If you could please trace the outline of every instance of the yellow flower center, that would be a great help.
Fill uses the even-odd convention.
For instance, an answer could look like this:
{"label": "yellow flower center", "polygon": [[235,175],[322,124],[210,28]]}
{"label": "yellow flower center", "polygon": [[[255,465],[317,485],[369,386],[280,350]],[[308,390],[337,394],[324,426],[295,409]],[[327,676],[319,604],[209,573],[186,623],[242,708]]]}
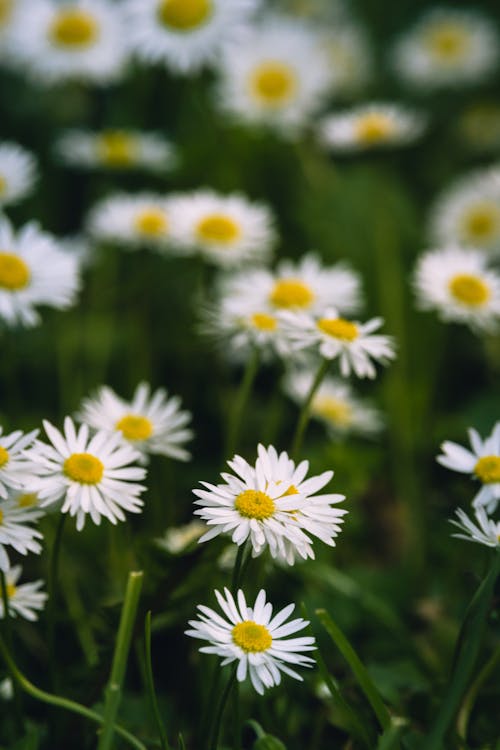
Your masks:
{"label": "yellow flower center", "polygon": [[168,28],[177,31],[190,31],[204,24],[211,15],[213,10],[213,0],[161,0],[158,7],[158,17],[161,23]]}
{"label": "yellow flower center", "polygon": [[4,195],[6,191],[7,186],[7,182],[5,178],[1,175],[0,176],[0,196]]}
{"label": "yellow flower center", "polygon": [[369,144],[382,142],[388,138],[393,134],[395,129],[393,120],[383,113],[371,112],[359,118],[355,125],[355,130],[357,138],[360,142]]}
{"label": "yellow flower center", "polygon": [[125,438],[132,441],[140,441],[148,439],[153,434],[153,426],[150,420],[145,417],[138,415],[128,414],[121,418],[116,424],[116,429],[120,430]]}
{"label": "yellow flower center", "polygon": [[235,504],[235,508],[241,516],[252,519],[263,520],[272,516],[275,510],[275,505],[273,500],[266,493],[255,490],[245,490],[236,497]]}
{"label": "yellow flower center", "polygon": [[49,34],[52,41],[57,45],[61,47],[76,48],[83,48],[91,46],[96,39],[98,35],[99,28],[95,18],[88,11],[75,7],[61,8],[57,14],[50,27]]}
{"label": "yellow flower center", "polygon": [[234,643],[247,653],[254,653],[266,651],[271,647],[272,641],[272,637],[269,631],[265,626],[256,623],[253,621],[249,620],[236,624],[232,630],[232,638]]}
{"label": "yellow flower center", "polygon": [[487,484],[500,482],[500,457],[492,455],[480,458],[474,468],[474,473],[482,482]]}
{"label": "yellow flower center", "polygon": [[63,471],[66,476],[72,480],[81,484],[97,484],[101,481],[104,471],[104,465],[98,458],[88,453],[75,453],[65,460],[63,467]]}
{"label": "yellow flower center", "polygon": [[455,299],[464,304],[473,307],[477,307],[482,305],[488,301],[490,297],[490,290],[486,283],[479,277],[469,274],[458,274],[452,278],[449,284],[449,288],[452,295]]}
{"label": "yellow flower center", "polygon": [[263,63],[256,67],[252,73],[251,80],[251,86],[254,93],[258,99],[271,106],[282,104],[292,97],[297,87],[297,79],[294,70],[289,66],[281,62],[275,61],[272,61]]}
{"label": "yellow flower center", "polygon": [[11,583],[7,583],[6,588],[7,594],[7,596],[10,600],[16,593],[17,589],[15,585]]}
{"label": "yellow flower center", "polygon": [[482,205],[471,210],[465,218],[464,227],[466,238],[473,242],[476,240],[483,241],[488,239],[494,235],[498,229],[500,217],[500,210],[493,204],[489,205]]}
{"label": "yellow flower center", "polygon": [[18,496],[17,501],[18,506],[22,508],[31,507],[37,504],[38,499],[36,494],[32,493],[26,493]]}
{"label": "yellow flower center", "polygon": [[6,25],[10,18],[12,10],[13,4],[13,0],[0,0],[0,27]]}
{"label": "yellow flower center", "polygon": [[139,211],[134,220],[134,225],[139,232],[146,235],[155,237],[160,236],[165,233],[168,227],[168,222],[164,212],[157,208],[150,208]]}
{"label": "yellow flower center", "polygon": [[28,266],[21,258],[14,254],[0,251],[0,289],[6,289],[10,291],[16,291],[24,288],[28,285],[30,278],[30,271]]}
{"label": "yellow flower center", "polygon": [[331,396],[318,396],[313,400],[312,409],[315,414],[325,419],[335,425],[341,427],[346,427],[351,423],[352,417],[352,407],[347,403]]}
{"label": "yellow flower center", "polygon": [[313,292],[309,286],[298,279],[288,278],[290,279],[280,279],[275,284],[269,298],[271,303],[275,306],[281,308],[289,308],[296,307],[307,308],[313,303],[315,296]]}
{"label": "yellow flower center", "polygon": [[197,230],[198,237],[202,240],[215,243],[230,244],[240,237],[240,228],[233,219],[222,214],[211,214],[202,219],[198,225]]}
{"label": "yellow flower center", "polygon": [[447,23],[430,30],[427,34],[427,47],[437,58],[445,62],[452,62],[458,59],[467,51],[469,44],[469,36],[465,28],[457,24]]}
{"label": "yellow flower center", "polygon": [[124,132],[115,130],[103,133],[98,137],[97,144],[97,151],[99,159],[105,164],[114,167],[128,167],[133,163],[136,157],[137,150],[137,146],[135,138]]}
{"label": "yellow flower center", "polygon": [[6,465],[9,460],[9,454],[7,450],[2,446],[0,446],[0,468],[2,468]]}
{"label": "yellow flower center", "polygon": [[3,522],[3,513],[0,509],[0,526]]}
{"label": "yellow flower center", "polygon": [[345,341],[353,341],[360,335],[356,324],[342,318],[331,319],[327,318],[322,318],[317,321],[317,327],[324,333],[332,337]]}
{"label": "yellow flower center", "polygon": [[277,326],[277,322],[275,318],[271,315],[264,313],[256,313],[251,316],[251,322],[254,327],[260,330],[265,331],[272,331],[276,330]]}

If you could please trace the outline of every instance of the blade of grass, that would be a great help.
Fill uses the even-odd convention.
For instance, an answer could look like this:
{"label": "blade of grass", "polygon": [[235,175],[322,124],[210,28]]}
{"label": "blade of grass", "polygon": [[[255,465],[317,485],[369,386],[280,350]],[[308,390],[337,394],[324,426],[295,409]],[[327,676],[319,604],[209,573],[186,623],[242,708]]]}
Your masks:
{"label": "blade of grass", "polygon": [[151,610],[146,613],[145,626],[145,656],[146,678],[148,689],[149,698],[154,716],[157,726],[162,750],[171,750],[168,740],[166,731],[160,713],[154,683],[154,679],[152,666],[151,649]]}

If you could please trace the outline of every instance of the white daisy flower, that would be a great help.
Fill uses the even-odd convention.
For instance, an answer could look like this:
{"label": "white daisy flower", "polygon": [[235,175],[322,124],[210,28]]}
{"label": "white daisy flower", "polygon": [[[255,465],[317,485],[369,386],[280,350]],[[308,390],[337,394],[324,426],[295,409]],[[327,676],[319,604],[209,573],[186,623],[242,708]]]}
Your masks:
{"label": "white daisy flower", "polygon": [[108,83],[117,79],[123,72],[127,56],[125,41],[126,28],[122,24],[120,11],[107,0],[71,0],[63,5],[53,0],[37,0],[24,3],[11,34],[12,53],[38,83],[50,84],[73,79],[98,83]]}
{"label": "white daisy flower", "polygon": [[95,396],[84,400],[78,419],[94,429],[112,432],[117,430],[122,439],[140,454],[141,463],[146,460],[148,454],[157,454],[183,461],[190,460],[190,454],[184,447],[184,443],[192,438],[193,432],[187,426],[191,419],[190,412],[180,410],[181,402],[178,396],[169,397],[165,389],[158,389],[152,393],[148,384],[143,382],[138,385],[130,402],[123,400],[108,386],[101,387]]}
{"label": "white daisy flower", "polygon": [[31,192],[37,179],[37,172],[36,161],[33,155],[27,150],[15,143],[0,142],[0,207],[18,202]]}
{"label": "white daisy flower", "polygon": [[155,539],[156,545],[171,554],[181,554],[204,534],[206,530],[206,524],[198,520],[194,520],[189,523],[181,526],[167,529],[162,537]]}
{"label": "white daisy flower", "polygon": [[314,558],[311,536],[315,536],[330,546],[335,546],[334,538],[341,529],[342,517],[347,511],[330,507],[344,499],[343,495],[335,494],[315,495],[332,479],[333,471],[305,479],[310,463],[304,460],[296,466],[285,451],[279,454],[272,445],[267,448],[259,444],[257,461],[254,467],[237,454],[228,464],[235,474],[221,473],[226,484],[214,485],[204,482],[200,483],[207,489],[192,491],[199,499],[195,503],[200,508],[195,511],[211,528],[199,541],[205,542],[221,534],[231,533],[234,544],[241,545],[249,538],[255,556],[260,555],[268,547],[272,557],[282,558],[290,564],[294,563],[296,554],[304,558]]}
{"label": "white daisy flower", "polygon": [[136,195],[116,194],[106,198],[93,207],[87,219],[87,228],[89,233],[94,240],[104,242],[118,243],[122,247],[130,249],[137,249],[145,245],[160,250],[165,250],[170,243],[171,221],[169,200],[161,196],[148,193],[141,193]]}
{"label": "white daisy flower", "polygon": [[186,631],[186,635],[210,642],[208,646],[201,647],[199,652],[215,654],[223,658],[222,666],[238,661],[236,676],[239,682],[243,682],[248,675],[255,690],[262,695],[265,689],[281,684],[281,672],[301,681],[303,679],[295,670],[296,666],[311,666],[315,663],[311,657],[305,656],[303,652],[315,650],[315,639],[311,636],[286,638],[309,626],[309,622],[301,618],[286,622],[295,608],[295,604],[290,604],[273,616],[273,607],[266,599],[266,593],[263,589],[258,594],[253,607],[248,607],[242,589],[238,590],[235,599],[228,589],[224,589],[224,596],[215,589],[216,598],[225,617],[221,617],[217,612],[203,605],[198,605],[199,619],[189,621],[190,629]]}
{"label": "white daisy flower", "polygon": [[246,30],[249,18],[258,5],[260,0],[129,0],[124,6],[125,19],[129,35],[129,42],[138,57],[146,63],[155,63],[162,62],[174,72],[186,74],[197,70],[206,64],[214,61],[226,43],[238,41]]}
{"label": "white daisy flower", "polygon": [[497,329],[500,315],[500,275],[488,267],[488,257],[484,251],[453,246],[449,246],[442,249],[432,250],[421,256],[415,269],[413,283],[419,306],[424,310],[435,309],[444,322],[450,321],[463,323],[478,331],[491,331]]}
{"label": "white daisy flower", "polygon": [[[322,382],[312,399],[310,407],[310,413],[312,417],[324,423],[330,435],[334,438],[348,434],[358,434],[364,436],[373,436],[382,429],[382,420],[380,412],[368,403],[355,396],[353,391],[349,384],[336,378],[326,377]],[[315,375],[312,370],[299,370],[289,371],[284,382],[285,391],[297,404],[302,405],[310,391]]]}
{"label": "white daisy flower", "polygon": [[74,302],[79,286],[79,269],[77,259],[62,250],[55,238],[40,229],[36,223],[32,222],[22,227],[16,235],[12,226],[6,218],[0,218],[0,319],[10,326],[18,325],[33,326],[40,322],[40,316],[35,308],[41,305],[62,309],[70,307]]}
{"label": "white daisy flower", "polygon": [[332,81],[331,93],[349,96],[357,92],[365,86],[371,77],[374,68],[372,51],[364,31],[356,25],[341,24],[321,31],[320,42],[325,51],[331,67]]}
{"label": "white daisy flower", "polygon": [[483,507],[478,507],[475,511],[475,517],[477,524],[472,521],[462,509],[456,509],[456,515],[459,520],[450,519],[450,522],[459,529],[461,533],[451,535],[458,538],[482,544],[489,547],[500,547],[500,522],[496,522],[489,518]]}
{"label": "white daisy flower", "polygon": [[473,499],[473,507],[476,509],[485,507],[488,514],[495,512],[497,505],[500,500],[500,422],[497,422],[494,427],[490,436],[483,440],[475,429],[470,428],[468,432],[472,451],[456,443],[446,440],[441,446],[442,454],[436,458],[439,463],[449,469],[459,472],[469,474],[475,479],[481,482],[482,486]]}
{"label": "white daisy flower", "polygon": [[20,489],[30,476],[30,466],[24,455],[24,450],[32,444],[38,433],[38,429],[25,434],[22,431],[18,430],[8,434],[3,434],[3,429],[0,425],[0,500],[7,500],[9,489]]}
{"label": "white daisy flower", "polygon": [[6,572],[9,568],[8,547],[12,548],[23,555],[33,552],[37,554],[41,552],[42,548],[38,540],[42,538],[42,533],[28,525],[37,521],[43,514],[35,507],[21,507],[14,497],[0,501],[0,570]]}
{"label": "white daisy flower", "polygon": [[[22,572],[22,566],[15,566],[6,571],[6,576],[8,603],[9,616],[14,617],[19,616],[30,621],[36,621],[38,618],[38,612],[43,609],[48,596],[45,592],[39,591],[43,585],[43,580],[38,580],[34,582],[17,585]],[[0,598],[0,617],[2,620],[5,616],[4,607],[2,598]]]}
{"label": "white daisy flower", "polygon": [[374,378],[377,373],[372,361],[385,365],[395,357],[393,338],[385,335],[374,335],[374,331],[380,328],[383,322],[382,318],[374,318],[364,323],[350,321],[340,316],[335,308],[329,307],[320,315],[314,316],[308,313],[287,311],[281,312],[281,318],[286,328],[286,332],[294,348],[301,349],[312,347],[317,347],[321,355],[326,359],[339,359],[340,372],[343,377],[348,377],[352,371],[360,378]]}
{"label": "white daisy flower", "polygon": [[125,170],[141,169],[156,172],[169,171],[175,164],[175,151],[160,133],[146,132],[127,129],[112,129],[95,132],[74,129],[66,131],[56,142],[55,149],[57,156],[67,165],[84,169]]}
{"label": "white daisy flower", "polygon": [[0,58],[3,63],[10,62],[11,42],[12,31],[15,27],[20,9],[28,0],[0,0]]}
{"label": "white daisy flower", "polygon": [[221,108],[238,119],[249,124],[270,126],[291,137],[305,125],[324,100],[331,86],[333,77],[328,56],[322,45],[319,34],[301,22],[287,18],[266,16],[240,44],[228,47],[223,57],[220,68],[219,100]]}
{"label": "white daisy flower", "polygon": [[171,200],[172,230],[172,242],[183,251],[197,250],[208,260],[215,264],[222,266],[238,265],[243,262],[259,262],[268,258],[276,239],[273,216],[267,206],[251,201],[237,193],[222,195],[210,190],[200,190]]}
{"label": "white daisy flower", "polygon": [[437,200],[431,214],[430,225],[430,232],[433,242],[438,246],[453,244],[469,247],[481,248],[500,253],[500,169],[488,169],[476,172],[460,180],[447,189]]}
{"label": "white daisy flower", "polygon": [[425,127],[425,118],[419,113],[401,105],[382,102],[373,102],[368,104],[359,105],[348,110],[327,116],[319,123],[318,134],[321,142],[332,151],[339,152],[356,152],[373,149],[407,145],[413,143],[422,133]]}
{"label": "white daisy flower", "polygon": [[453,87],[476,83],[484,79],[496,69],[499,57],[499,46],[498,35],[489,18],[473,11],[456,8],[435,8],[427,13],[412,29],[401,37],[394,47],[392,55],[395,70],[404,81],[416,87],[433,89],[448,86]]}
{"label": "white daisy flower", "polygon": [[27,483],[25,489],[38,495],[41,507],[63,500],[61,512],[76,516],[76,530],[82,530],[88,513],[94,523],[99,525],[102,515],[115,524],[126,519],[123,511],[142,513],[143,502],[139,496],[146,488],[136,482],[145,478],[146,469],[129,465],[140,459],[140,454],[129,445],[125,445],[119,432],[112,433],[100,430],[89,440],[89,427],[83,424],[77,432],[71,418],[65,417],[63,434],[47,421],[43,423],[48,437],[53,445],[47,445],[39,441],[26,454],[32,463],[33,471],[37,476]]}

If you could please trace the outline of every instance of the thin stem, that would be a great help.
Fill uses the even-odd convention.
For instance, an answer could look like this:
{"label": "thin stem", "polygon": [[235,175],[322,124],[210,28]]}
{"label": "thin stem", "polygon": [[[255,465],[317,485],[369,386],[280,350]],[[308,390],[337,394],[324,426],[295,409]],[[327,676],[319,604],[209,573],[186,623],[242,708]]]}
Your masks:
{"label": "thin stem", "polygon": [[330,366],[330,360],[323,359],[318,369],[308,394],[302,406],[293,439],[291,449],[291,454],[293,458],[297,458],[301,449],[304,433],[310,418],[310,407],[313,399]]}
{"label": "thin stem", "polygon": [[235,596],[237,591],[241,584],[250,559],[250,553],[249,542],[247,539],[244,543],[238,546],[237,553],[233,570],[231,584],[231,593]]}
{"label": "thin stem", "polygon": [[170,750],[170,746],[168,740],[166,732],[160,713],[154,683],[154,679],[152,666],[151,649],[151,610],[146,613],[145,626],[145,659],[146,679],[149,697],[152,709],[160,738],[160,743],[162,750]]}
{"label": "thin stem", "polygon": [[500,643],[491,656],[482,668],[466,694],[457,718],[457,731],[460,737],[466,742],[469,719],[480,689],[495,669],[500,662]]}
{"label": "thin stem", "polygon": [[51,688],[55,690],[57,687],[58,678],[56,666],[57,660],[55,657],[55,630],[56,608],[56,594],[58,587],[58,576],[60,553],[63,533],[66,517],[66,513],[60,513],[51,552],[49,567],[48,584],[47,623],[47,635],[50,681]]}
{"label": "thin stem", "polygon": [[114,726],[116,716],[121,698],[121,690],[126,668],[132,634],[142,583],[143,574],[141,570],[129,573],[113,660],[110,679],[105,692],[105,699],[102,731],[98,745],[97,750],[110,750],[113,742]]}
{"label": "thin stem", "polygon": [[215,714],[212,730],[210,734],[210,739],[208,745],[208,750],[217,750],[219,738],[221,730],[222,719],[227,702],[236,679],[237,665],[235,665],[227,682],[220,698]]}
{"label": "thin stem", "polygon": [[226,457],[231,458],[234,454],[237,448],[238,440],[241,428],[241,423],[244,410],[249,398],[258,369],[259,363],[259,352],[256,347],[252,352],[246,364],[242,380],[239,387],[229,418],[226,446]]}
{"label": "thin stem", "polygon": [[[1,594],[3,606],[4,630],[7,643],[7,647],[13,654],[13,643],[10,611],[8,590],[6,577],[4,571],[0,569],[0,578]],[[24,733],[24,722],[21,698],[16,681],[13,679],[14,704],[15,710],[15,718],[18,730]],[[12,678],[15,676],[11,673]]]}
{"label": "thin stem", "polygon": [[[44,703],[58,707],[80,715],[98,724],[103,724],[103,717],[96,712],[83,706],[76,702],[69,699],[51,694],[37,687],[33,684],[20,672],[11,656],[9,651],[2,637],[0,635],[0,652],[14,681],[19,685],[22,690],[36,699]],[[147,750],[146,746],[130,733],[119,725],[115,725],[114,728],[117,734],[124,738],[130,745],[138,750]]]}

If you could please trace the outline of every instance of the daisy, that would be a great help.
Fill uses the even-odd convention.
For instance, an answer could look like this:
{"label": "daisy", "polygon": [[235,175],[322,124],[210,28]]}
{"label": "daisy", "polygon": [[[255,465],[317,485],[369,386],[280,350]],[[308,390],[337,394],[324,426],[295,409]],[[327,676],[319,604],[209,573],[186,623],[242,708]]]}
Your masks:
{"label": "daisy", "polygon": [[342,377],[348,377],[352,371],[360,378],[374,378],[377,373],[372,361],[385,365],[395,357],[393,338],[385,335],[373,334],[383,323],[382,318],[374,318],[364,323],[350,321],[340,316],[335,308],[329,307],[321,315],[314,316],[308,313],[287,311],[281,312],[281,318],[286,328],[286,332],[294,348],[301,349],[311,347],[317,347],[321,356],[328,360],[339,359],[340,369]]}
{"label": "daisy", "polygon": [[15,143],[3,142],[0,145],[0,207],[18,202],[31,192],[37,179],[36,161],[33,155],[27,150]]}
{"label": "daisy", "polygon": [[258,5],[258,0],[128,0],[124,7],[125,18],[129,35],[129,42],[139,59],[147,63],[162,63],[175,72],[184,74],[196,71],[207,63],[213,62],[225,44],[237,41],[246,30],[249,18]]}
{"label": "daisy", "polygon": [[442,249],[428,251],[418,260],[414,275],[413,283],[419,306],[424,310],[435,309],[444,322],[458,322],[466,324],[476,331],[491,331],[497,328],[500,315],[500,276],[494,271],[488,268],[488,257],[484,251],[459,247],[451,245]]}
{"label": "daisy", "polygon": [[364,87],[369,80],[374,69],[372,52],[364,31],[356,25],[343,23],[326,29],[320,33],[320,42],[328,58],[331,67],[332,81],[331,93],[343,96],[354,94]]}
{"label": "daisy", "polygon": [[498,36],[489,18],[473,11],[456,8],[435,8],[424,15],[420,21],[396,43],[392,55],[394,68],[404,81],[416,87],[433,89],[448,86],[453,87],[476,83],[484,79],[496,69],[499,57],[499,47]]}
{"label": "daisy", "polygon": [[472,451],[452,441],[445,441],[441,446],[442,454],[436,458],[439,463],[449,469],[463,473],[469,474],[475,479],[481,482],[482,486],[473,499],[473,507],[476,509],[484,507],[489,515],[494,512],[500,499],[500,422],[496,422],[491,435],[483,440],[475,429],[471,428],[468,432]]}
{"label": "daisy", "polygon": [[52,445],[47,445],[39,441],[26,454],[32,463],[35,476],[25,487],[26,491],[37,493],[41,507],[63,500],[61,512],[76,516],[76,530],[82,530],[88,513],[96,525],[100,524],[102,515],[115,524],[126,519],[123,511],[140,513],[144,502],[138,497],[146,488],[135,482],[145,477],[145,469],[130,465],[141,457],[131,446],[124,445],[121,434],[100,430],[89,440],[89,427],[83,424],[77,432],[71,418],[65,417],[63,434],[47,421],[43,422],[46,433]]}
{"label": "daisy", "polygon": [[328,56],[321,43],[321,35],[303,23],[282,17],[266,17],[240,44],[227,48],[223,57],[220,68],[219,100],[221,108],[238,119],[249,124],[271,126],[286,135],[292,136],[306,124],[324,100],[331,86],[333,77]]}
{"label": "daisy", "polygon": [[451,535],[455,537],[482,544],[489,547],[500,547],[500,523],[496,522],[489,518],[483,507],[478,507],[475,511],[475,517],[477,525],[471,520],[463,510],[457,508],[456,515],[459,520],[450,520],[450,522],[459,529],[461,533]]}
{"label": "daisy", "polygon": [[268,547],[272,557],[279,557],[293,565],[296,554],[304,558],[314,558],[311,536],[315,536],[330,546],[335,546],[334,538],[341,529],[342,517],[347,511],[330,507],[344,499],[343,495],[334,494],[316,495],[333,477],[332,470],[306,479],[309,462],[304,460],[296,466],[285,451],[279,454],[272,445],[267,448],[259,444],[257,462],[253,467],[237,454],[228,464],[235,474],[222,473],[225,484],[213,485],[206,482],[201,483],[205,489],[192,491],[199,499],[194,502],[200,507],[195,511],[211,528],[199,541],[204,542],[224,533],[231,533],[233,542],[239,546],[249,539],[255,556],[260,555]]}
{"label": "daisy", "polygon": [[106,130],[95,132],[74,129],[66,131],[55,143],[56,155],[67,165],[84,169],[125,170],[140,169],[156,172],[164,172],[170,170],[175,163],[175,155],[172,147],[159,133],[120,129]]}
{"label": "daisy", "polygon": [[195,542],[197,542],[206,530],[206,524],[198,520],[194,520],[189,523],[184,525],[168,529],[166,531],[162,537],[155,540],[156,545],[171,554],[181,554]]}
{"label": "daisy", "polygon": [[262,204],[250,201],[238,193],[223,195],[204,189],[172,200],[171,206],[172,224],[172,241],[177,247],[186,251],[198,250],[204,258],[213,263],[224,267],[239,264],[243,262],[260,262],[268,257],[276,240],[273,217],[269,209]]}
{"label": "daisy", "polygon": [[224,617],[204,605],[198,605],[199,619],[189,621],[190,629],[185,631],[186,635],[206,641],[211,645],[201,647],[199,652],[215,654],[223,658],[222,666],[238,661],[236,679],[242,683],[248,675],[255,690],[262,695],[265,689],[281,684],[281,672],[302,681],[302,677],[295,671],[294,666],[311,667],[315,662],[311,657],[305,656],[303,652],[315,650],[315,639],[310,636],[286,638],[307,627],[310,623],[300,617],[287,622],[295,607],[292,603],[273,616],[273,607],[266,599],[266,592],[261,589],[253,606],[248,608],[243,590],[238,590],[235,599],[226,587],[223,595],[215,589],[217,600]]}
{"label": "daisy", "polygon": [[148,384],[143,382],[138,385],[130,402],[123,400],[108,386],[101,387],[93,398],[84,399],[78,419],[96,430],[117,431],[122,439],[132,448],[139,453],[141,462],[145,461],[148,454],[157,454],[185,461],[190,459],[190,453],[184,448],[184,443],[193,437],[193,433],[187,426],[191,419],[191,413],[181,410],[180,398],[176,396],[169,398],[165,389],[158,389],[152,393]]}
{"label": "daisy", "polygon": [[[312,417],[324,423],[333,439],[350,433],[365,436],[371,436],[379,432],[382,426],[382,420],[379,411],[364,401],[357,398],[349,384],[336,378],[326,377],[321,383],[311,402],[310,411]],[[296,370],[290,372],[286,377],[284,383],[285,390],[297,404],[302,405],[310,392],[315,375],[311,370]]]}
{"label": "daisy", "polygon": [[3,63],[9,61],[9,56],[11,41],[10,37],[17,21],[19,11],[22,5],[26,0],[0,0],[0,58]]}
{"label": "daisy", "polygon": [[[43,585],[43,581],[39,580],[29,583],[18,585],[18,581],[22,572],[22,566],[15,566],[6,571],[6,576],[8,603],[9,616],[14,617],[18,615],[30,621],[35,621],[39,618],[37,612],[42,610],[48,597],[48,595],[40,590]],[[3,599],[0,598],[0,618],[5,618]]]}
{"label": "daisy", "polygon": [[414,142],[423,132],[425,125],[425,119],[421,114],[400,105],[382,102],[374,102],[369,104],[360,105],[348,110],[327,116],[320,123],[318,132],[321,142],[332,151],[341,152],[357,152],[376,148],[408,145]]}
{"label": "daisy", "polygon": [[88,217],[87,224],[88,232],[95,241],[116,243],[123,247],[131,249],[137,249],[145,245],[161,250],[165,250],[169,246],[171,225],[169,200],[161,196],[147,193],[135,194],[137,195],[119,194],[113,195],[101,201],[93,208]]}
{"label": "daisy", "polygon": [[25,3],[21,8],[11,35],[12,53],[36,81],[48,85],[70,80],[87,81],[106,84],[117,79],[123,72],[127,56],[125,41],[125,28],[122,24],[120,11],[108,0],[73,0],[63,5],[53,0],[36,0]]}
{"label": "daisy", "polygon": [[451,244],[485,249],[500,253],[500,169],[489,169],[476,172],[456,182],[438,198],[431,214],[430,225],[430,234],[437,246]]}
{"label": "daisy", "polygon": [[8,497],[8,490],[19,488],[25,483],[30,476],[30,466],[24,455],[24,450],[32,444],[38,433],[38,429],[24,435],[22,431],[18,430],[8,434],[3,434],[3,429],[0,425],[0,499],[5,501]]}
{"label": "daisy", "polygon": [[65,310],[74,303],[79,286],[79,269],[77,259],[66,253],[52,236],[42,231],[36,223],[32,222],[21,228],[16,234],[10,222],[5,218],[0,218],[0,319],[10,326],[18,325],[33,326],[40,322],[40,317],[36,309],[40,304]]}
{"label": "daisy", "polygon": [[16,499],[0,500],[0,570],[6,572],[9,568],[9,559],[7,549],[11,547],[21,554],[25,555],[29,552],[40,553],[42,548],[38,540],[42,538],[42,533],[28,525],[39,519],[42,514],[36,507],[20,507]]}

